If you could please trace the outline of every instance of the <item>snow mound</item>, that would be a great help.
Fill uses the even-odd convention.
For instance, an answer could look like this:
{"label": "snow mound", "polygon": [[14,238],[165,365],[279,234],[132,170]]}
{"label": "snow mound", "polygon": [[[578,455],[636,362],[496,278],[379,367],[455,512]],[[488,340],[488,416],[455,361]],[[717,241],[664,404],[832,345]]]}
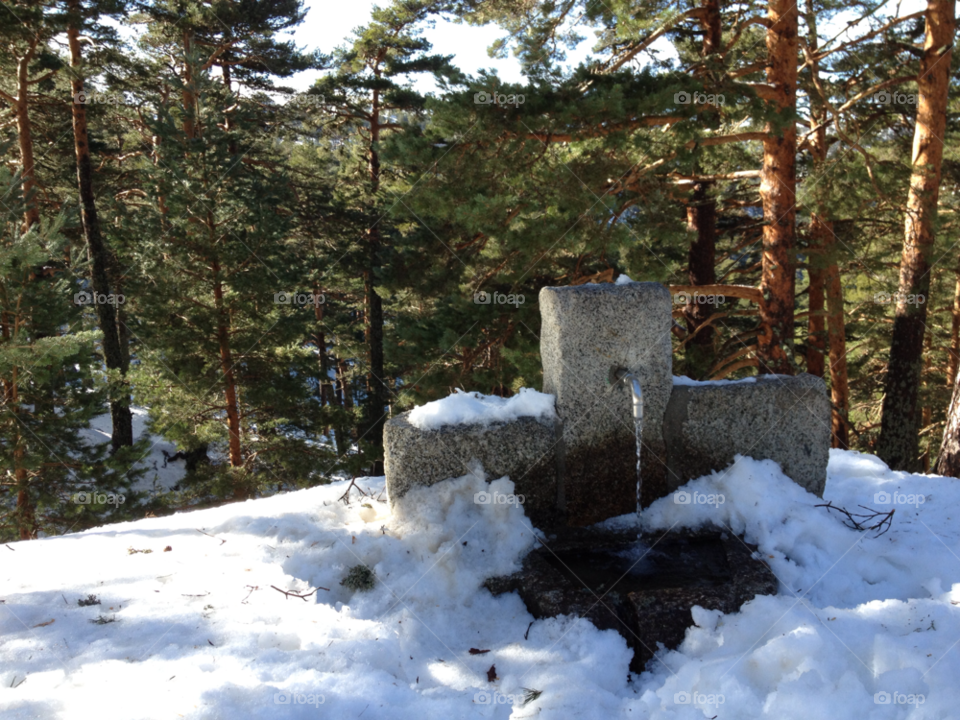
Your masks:
{"label": "snow mound", "polygon": [[534,417],[547,420],[555,419],[555,397],[529,388],[521,388],[516,396],[504,398],[456,389],[454,394],[442,399],[424,404],[413,409],[408,418],[409,423],[421,430],[430,430],[449,425],[472,424],[488,425],[497,422],[507,422],[522,417]]}

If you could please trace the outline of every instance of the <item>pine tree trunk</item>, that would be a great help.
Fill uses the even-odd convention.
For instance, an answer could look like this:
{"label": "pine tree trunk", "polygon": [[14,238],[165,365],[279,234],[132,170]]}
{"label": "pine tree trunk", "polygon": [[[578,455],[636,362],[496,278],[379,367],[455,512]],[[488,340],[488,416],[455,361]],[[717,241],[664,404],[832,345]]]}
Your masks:
{"label": "pine tree trunk", "polygon": [[[844,303],[837,258],[837,246],[833,223],[826,218],[821,194],[825,189],[817,185],[816,211],[811,214],[811,234],[817,254],[811,254],[811,267],[816,266],[818,280],[811,269],[811,293],[817,292],[815,285],[820,282],[820,294],[826,293],[826,339],[829,355],[830,385],[833,410],[831,415],[832,447],[844,449],[848,448],[848,435],[849,391],[846,356]],[[817,87],[820,86],[819,62],[813,59],[810,70],[813,85],[809,89],[811,120],[819,129],[811,136],[810,147],[815,175],[821,177],[827,156],[826,126],[827,112]],[[805,13],[808,31],[807,44],[811,54],[815,55],[819,48],[814,0],[806,0]],[[823,332],[823,323],[814,325],[811,318],[811,337]],[[823,299],[815,300],[811,294],[811,314],[815,307],[822,309]]]}
{"label": "pine tree trunk", "polygon": [[935,472],[941,475],[960,478],[960,379],[954,378],[952,396],[941,446],[935,467]]}
{"label": "pine tree trunk", "polygon": [[187,139],[193,139],[196,135],[196,97],[195,93],[193,60],[192,56],[194,48],[193,41],[193,32],[189,30],[184,30],[183,35],[184,65],[184,76],[182,93],[182,100],[184,108],[183,128]]}
{"label": "pine tree trunk", "polygon": [[956,277],[955,286],[955,290],[952,309],[952,318],[950,352],[948,357],[947,380],[947,387],[952,387],[960,366],[960,262],[958,262],[955,272]]}
{"label": "pine tree trunk", "polygon": [[[687,208],[688,229],[696,234],[696,238],[691,244],[688,256],[688,275],[690,284],[696,286],[716,284],[715,258],[716,252],[716,201],[710,193],[710,183],[700,182],[694,186],[692,202]],[[714,305],[699,302],[694,298],[683,308],[689,340],[686,346],[685,357],[688,374],[698,379],[703,378],[714,361],[713,350],[715,331],[711,325],[701,329],[716,309]],[[710,57],[722,50],[722,30],[719,0],[703,0],[700,22],[703,33],[701,52],[702,67],[698,74],[705,78]],[[704,108],[704,121],[712,127],[716,125],[715,114]]]}
{"label": "pine tree trunk", "polygon": [[825,323],[824,268],[820,265],[824,249],[823,232],[818,215],[810,220],[811,252],[808,258],[809,288],[808,287],[809,304],[808,333],[806,353],[806,372],[821,378],[825,376]]}
{"label": "pine tree trunk", "polygon": [[[378,227],[374,225],[368,232],[368,266],[363,273],[365,296],[365,335],[368,357],[366,417],[363,432],[365,439],[377,448],[382,447],[382,436],[388,392],[384,376],[383,319],[382,301],[376,290],[376,272],[380,266],[381,235]],[[377,195],[380,187],[380,160],[377,146],[380,138],[379,91],[373,91],[370,130],[369,172],[372,194]],[[382,460],[378,459],[374,463],[373,474],[378,475],[382,473]]]}
{"label": "pine tree trunk", "polygon": [[[95,201],[85,107],[82,103],[72,102],[73,128],[78,186],[81,205],[81,220],[91,262],[91,285],[94,292],[105,298],[111,294],[109,275],[110,257],[102,237]],[[102,344],[106,367],[125,375],[127,368],[127,355],[122,345],[117,306],[108,302],[96,303],[98,320],[103,335]],[[110,402],[112,425],[111,445],[114,450],[133,444],[132,416],[128,391],[122,389],[120,396]],[[72,92],[75,98],[84,92],[84,79],[82,73],[82,56],[79,38],[79,0],[70,0],[68,4],[72,17],[67,33],[71,59],[72,78],[71,82]]]}
{"label": "pine tree trunk", "polygon": [[924,50],[917,81],[919,94],[912,157],[912,171],[907,206],[898,292],[880,428],[876,452],[894,470],[914,470],[918,468],[920,415],[918,407],[922,352],[927,309],[927,302],[907,302],[918,296],[929,297],[931,255],[934,241],[933,226],[939,195],[951,58],[955,21],[955,6],[953,0],[927,0]]}
{"label": "pine tree trunk", "polygon": [[[318,397],[321,406],[332,405],[328,373],[329,371],[326,347],[326,337],[323,325],[324,314],[323,309],[323,304],[315,301],[314,308],[316,327],[314,342],[318,351],[319,378],[318,383]],[[318,298],[321,294],[321,288],[314,287],[314,298]]]}
{"label": "pine tree trunk", "polygon": [[792,115],[796,107],[798,32],[798,11],[794,0],[770,0],[768,14],[770,25],[765,38],[768,53],[767,78],[774,91],[777,111],[781,114],[780,123],[768,123],[767,130],[770,136],[763,141],[763,162],[760,193],[764,215],[762,276],[761,287],[763,298],[760,307],[761,330],[758,346],[761,373],[793,374],[793,352],[795,277],[794,272],[796,196],[796,127]]}
{"label": "pine tree trunk", "polygon": [[28,67],[34,56],[38,40],[33,40],[30,45],[27,53],[17,62],[17,87],[18,93],[14,109],[17,125],[18,142],[21,161],[21,174],[22,192],[25,199],[24,231],[38,223],[40,218],[36,195],[35,166],[32,135],[32,127],[28,109]]}
{"label": "pine tree trunk", "polygon": [[[217,312],[217,335],[223,380],[229,440],[229,456],[231,468],[243,468],[243,461],[241,441],[241,426],[236,382],[233,370],[234,364],[230,342],[230,317],[223,300],[223,287],[219,275],[220,269],[218,264],[213,262],[215,307]],[[246,489],[236,484],[234,496],[239,499],[247,496]]]}
{"label": "pine tree trunk", "polygon": [[[695,187],[691,204],[687,208],[688,228],[697,234],[690,246],[688,260],[688,275],[690,284],[696,286],[712,285],[716,283],[715,260],[716,232],[716,202],[709,194],[707,183],[698,183]],[[700,302],[702,298],[692,297],[683,310],[690,339],[686,346],[686,361],[691,377],[702,378],[713,363],[714,329],[710,326],[697,331],[710,317],[715,309],[713,305]]]}
{"label": "pine tree trunk", "polygon": [[[338,355],[336,358],[336,376],[337,380],[335,390],[335,395],[338,405],[348,410],[352,410],[353,406],[353,401],[347,379],[347,368],[346,361]],[[336,434],[337,453],[340,457],[345,454],[349,448],[350,444],[350,436],[348,428],[338,427]]]}
{"label": "pine tree trunk", "polygon": [[827,335],[829,351],[831,390],[831,398],[833,406],[832,419],[832,447],[844,449],[848,448],[849,389],[846,354],[844,301],[841,281],[836,259],[836,245],[832,223],[828,223],[829,253],[829,261],[826,269]]}
{"label": "pine tree trunk", "polygon": [[[17,491],[17,498],[15,515],[18,533],[21,540],[34,539],[36,534],[35,506],[30,494],[28,475],[23,463],[24,456],[23,443],[24,439],[20,431],[18,386],[18,375],[17,368],[13,367],[9,378],[4,377],[2,381],[4,405],[13,415],[14,428],[13,449],[13,469],[14,485]],[[5,342],[9,342],[11,335],[8,313],[1,313],[0,318],[0,334]]]}
{"label": "pine tree trunk", "polygon": [[[809,277],[808,296],[809,313],[808,320],[808,334],[806,352],[806,372],[821,378],[825,375],[826,322],[824,309],[825,301],[825,279],[828,247],[832,241],[832,228],[828,228],[822,216],[822,198],[817,194],[817,213],[810,214],[809,231],[808,273]],[[810,144],[815,173],[822,173],[826,154],[826,128],[822,124],[812,136]],[[812,53],[817,52],[817,35],[812,0],[807,0],[806,13],[809,32],[807,41]],[[811,89],[810,97],[811,113],[811,122],[820,124],[826,118],[821,100],[815,89]],[[810,72],[816,77],[820,71],[815,60]]]}

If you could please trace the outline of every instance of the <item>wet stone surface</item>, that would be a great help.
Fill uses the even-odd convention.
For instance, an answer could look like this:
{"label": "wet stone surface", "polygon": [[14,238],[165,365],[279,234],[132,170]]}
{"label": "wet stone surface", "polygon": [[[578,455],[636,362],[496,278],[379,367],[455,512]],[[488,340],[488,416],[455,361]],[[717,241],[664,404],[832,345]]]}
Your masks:
{"label": "wet stone surface", "polygon": [[661,644],[672,649],[682,642],[686,628],[693,624],[691,610],[695,605],[728,613],[738,611],[741,605],[759,595],[777,593],[778,582],[764,562],[753,558],[755,549],[734,536],[716,531],[674,531],[662,536],[644,536],[638,541],[633,533],[602,532],[591,529],[569,529],[552,537],[525,558],[522,569],[513,575],[487,580],[486,587],[495,594],[517,591],[531,614],[538,618],[569,614],[588,618],[599,628],[620,631],[635,652],[630,670],[639,674]]}

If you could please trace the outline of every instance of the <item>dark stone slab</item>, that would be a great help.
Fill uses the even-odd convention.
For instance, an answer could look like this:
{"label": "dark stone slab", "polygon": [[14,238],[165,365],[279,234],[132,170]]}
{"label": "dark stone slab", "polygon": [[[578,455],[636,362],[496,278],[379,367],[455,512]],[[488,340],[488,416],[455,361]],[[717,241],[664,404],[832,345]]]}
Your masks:
{"label": "dark stone slab", "polygon": [[686,629],[692,625],[691,609],[695,606],[732,613],[757,595],[776,594],[779,582],[763,561],[754,558],[755,549],[734,536],[716,531],[675,531],[663,536],[643,536],[639,542],[646,548],[638,553],[633,533],[612,533],[586,529],[565,531],[528,554],[521,570],[512,575],[488,580],[485,585],[494,594],[517,591],[531,614],[540,619],[564,614],[587,618],[600,629],[612,629],[621,633],[635,652],[630,670],[639,674],[656,651],[658,642],[671,649],[682,643]]}

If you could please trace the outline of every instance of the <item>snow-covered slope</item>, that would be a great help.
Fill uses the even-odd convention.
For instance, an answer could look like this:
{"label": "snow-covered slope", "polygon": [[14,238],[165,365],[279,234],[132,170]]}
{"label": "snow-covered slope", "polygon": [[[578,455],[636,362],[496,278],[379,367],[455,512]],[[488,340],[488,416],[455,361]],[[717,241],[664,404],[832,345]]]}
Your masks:
{"label": "snow-covered slope", "polygon": [[[891,530],[879,537],[845,528],[840,517],[782,476],[774,463],[741,459],[732,469],[688,484],[689,504],[661,499],[643,517],[648,530],[712,523],[743,534],[758,546],[782,584],[779,595],[755,599],[734,616],[698,610],[683,646],[652,661],[641,677],[628,677],[630,652],[620,635],[568,617],[533,622],[517,596],[493,597],[479,586],[485,577],[512,571],[533,541],[534,531],[517,505],[476,504],[473,496],[487,485],[472,475],[418,492],[406,517],[393,516],[382,499],[382,478],[357,481],[370,498],[352,490],[350,503],[339,502],[345,483],[170,517],[156,518],[0,548],[0,718],[205,718],[525,718],[778,718],[957,718],[960,700],[960,540],[960,480],[893,473],[872,457],[833,451],[826,499],[855,512],[860,504],[895,512]],[[373,590],[357,593],[340,584],[350,567],[366,563],[378,576]],[[501,478],[494,489],[509,495],[513,483]],[[93,594],[101,604],[81,607],[77,601]]]}

